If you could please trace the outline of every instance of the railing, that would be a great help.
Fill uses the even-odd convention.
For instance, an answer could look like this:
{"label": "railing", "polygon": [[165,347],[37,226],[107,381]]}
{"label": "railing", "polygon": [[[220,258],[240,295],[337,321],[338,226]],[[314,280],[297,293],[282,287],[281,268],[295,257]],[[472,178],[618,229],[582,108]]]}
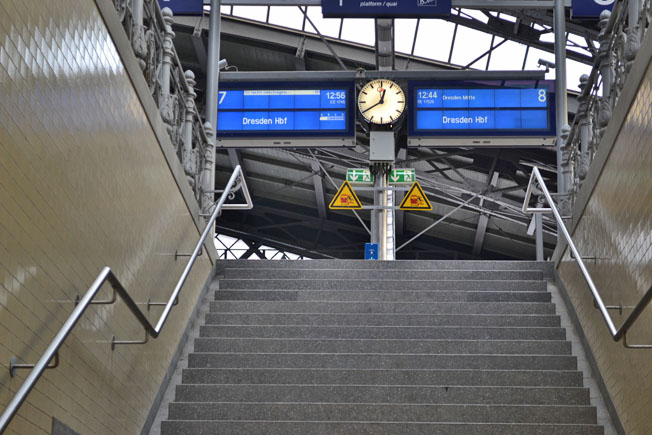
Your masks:
{"label": "railing", "polygon": [[[587,284],[593,296],[595,305],[600,311],[614,341],[619,341],[623,338],[623,343],[626,348],[647,349],[652,349],[652,345],[632,345],[628,344],[626,334],[652,300],[652,285],[646,292],[639,302],[633,308],[633,310],[619,329],[615,325],[613,320],[610,315],[608,310],[620,310],[622,313],[622,305],[614,306],[606,306],[597,289],[569,233],[546,185],[538,169],[535,166],[531,175],[522,209],[523,213],[553,213],[558,226],[558,231],[562,233],[566,241],[571,252],[571,257],[576,261]],[[549,208],[539,207],[529,207],[530,198],[534,189],[535,181],[549,205]]]}
{"label": "railing", "polygon": [[173,44],[174,34],[172,29],[173,15],[169,8],[160,9],[158,2],[154,0],[113,0],[116,10],[131,44],[152,96],[158,107],[177,155],[183,166],[186,177],[204,213],[212,206],[211,197],[205,191],[213,188],[210,184],[210,176],[212,168],[214,143],[212,139],[213,127],[209,123],[203,124],[195,102],[195,75],[191,70],[184,71]]}
{"label": "railing", "polygon": [[[253,204],[243,177],[241,167],[237,166],[234,170],[191,255],[181,276],[168,300],[160,317],[155,326],[151,323],[108,266],[103,269],[78,303],[73,311],[36,364],[16,364],[13,357],[10,366],[10,372],[13,377],[15,369],[32,368],[32,370],[12,399],[0,417],[0,434],[4,431],[46,368],[55,368],[58,364],[58,351],[72,330],[93,300],[105,282],[109,282],[113,290],[113,297],[107,301],[100,301],[95,303],[109,304],[117,301],[116,294],[122,299],[129,309],[145,330],[145,339],[141,341],[118,341],[113,337],[111,343],[112,349],[118,344],[145,344],[150,336],[156,340],[164,326],[172,307],[177,303],[180,292],[198,256],[206,239],[211,232],[215,221],[221,212],[238,179],[246,202],[242,204],[229,204],[229,209],[251,209]],[[55,364],[51,366],[47,365],[55,357]]]}
{"label": "railing", "polygon": [[578,98],[579,106],[572,126],[566,128],[563,146],[562,169],[569,196],[561,199],[559,204],[563,214],[568,214],[584,180],[617,104],[622,94],[625,83],[640,47],[642,41],[652,21],[652,0],[625,0],[616,2],[611,13],[606,11],[601,14],[599,24],[601,30],[598,37],[599,47],[590,75],[583,75],[580,80],[581,93]]}

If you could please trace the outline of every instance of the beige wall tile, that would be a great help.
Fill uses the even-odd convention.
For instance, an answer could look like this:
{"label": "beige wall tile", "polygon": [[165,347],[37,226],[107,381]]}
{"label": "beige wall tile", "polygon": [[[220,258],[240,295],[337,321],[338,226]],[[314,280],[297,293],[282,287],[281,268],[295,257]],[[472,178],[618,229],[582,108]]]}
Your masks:
{"label": "beige wall tile", "polygon": [[[573,239],[582,256],[597,257],[597,261],[587,261],[587,266],[606,304],[632,306],[636,304],[652,283],[652,104],[652,68],[648,67],[647,71],[594,190],[573,235]],[[627,435],[646,435],[652,433],[652,350],[626,350],[621,343],[614,343],[599,312],[593,308],[593,299],[576,265],[566,252],[559,266],[560,275],[575,307],[601,372]],[[648,308],[627,337],[630,343],[652,344],[652,310]],[[627,309],[622,316],[616,311],[610,311],[618,328],[632,309]]]}
{"label": "beige wall tile", "polygon": [[[0,405],[3,410],[27,374],[27,370],[10,379],[8,372],[9,359],[14,355],[24,362],[35,362],[72,310],[75,297],[84,293],[103,266],[110,266],[144,311],[147,300],[166,301],[186,263],[174,260],[174,251],[188,251],[199,235],[159,144],[93,0],[59,0],[55,2],[4,0],[0,4]],[[49,433],[53,416],[82,434],[139,433],[198,294],[210,271],[210,261],[205,255],[199,259],[183,291],[181,303],[174,309],[160,337],[142,346],[119,346],[112,352],[110,338],[141,339],[143,330],[121,302],[107,306],[91,306],[61,349],[59,369],[46,371],[6,432],[24,434]],[[147,316],[155,323],[162,310],[155,306]],[[98,298],[109,298],[108,287]]]}

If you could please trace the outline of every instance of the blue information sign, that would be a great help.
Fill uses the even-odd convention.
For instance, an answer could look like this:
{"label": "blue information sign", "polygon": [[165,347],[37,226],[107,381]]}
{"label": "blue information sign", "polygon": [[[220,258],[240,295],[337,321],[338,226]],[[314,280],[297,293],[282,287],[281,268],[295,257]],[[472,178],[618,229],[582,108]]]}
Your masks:
{"label": "blue information sign", "polygon": [[330,82],[328,87],[324,87],[322,83],[298,83],[294,82],[268,83],[225,82],[221,84],[218,101],[217,138],[313,137],[352,137],[354,133],[354,82]]}
{"label": "blue information sign", "polygon": [[608,10],[611,11],[616,1],[617,0],[572,0],[572,18],[582,18],[597,19],[604,10]]}
{"label": "blue information sign", "polygon": [[158,0],[161,9],[167,7],[171,9],[174,15],[203,15],[203,0]]}
{"label": "blue information sign", "polygon": [[555,136],[554,97],[554,81],[538,81],[426,82],[409,82],[409,95],[410,121],[409,132],[410,136]]}
{"label": "blue information sign", "polygon": [[445,17],[450,15],[451,9],[451,0],[321,0],[322,10],[323,16],[329,18],[356,17],[360,18],[389,17],[400,17],[404,18],[411,17],[415,18],[436,17]]}

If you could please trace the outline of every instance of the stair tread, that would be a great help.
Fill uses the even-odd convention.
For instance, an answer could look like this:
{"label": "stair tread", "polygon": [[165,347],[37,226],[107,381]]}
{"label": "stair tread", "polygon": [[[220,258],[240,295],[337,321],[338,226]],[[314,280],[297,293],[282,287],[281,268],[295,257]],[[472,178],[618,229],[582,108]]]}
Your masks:
{"label": "stair tread", "polygon": [[520,261],[475,261],[376,262],[331,260],[262,262],[225,262],[219,283],[189,357],[161,433],[168,435],[175,433],[283,435],[431,435],[496,435],[603,435],[582,376],[544,279],[553,271],[548,263]]}

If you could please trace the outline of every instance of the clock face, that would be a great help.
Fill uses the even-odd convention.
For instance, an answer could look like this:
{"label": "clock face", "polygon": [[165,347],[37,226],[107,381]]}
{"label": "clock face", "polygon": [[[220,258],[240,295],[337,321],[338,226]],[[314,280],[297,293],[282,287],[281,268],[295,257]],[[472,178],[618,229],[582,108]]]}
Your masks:
{"label": "clock face", "polygon": [[401,115],[405,108],[405,96],[403,91],[399,85],[391,81],[384,79],[377,79],[367,83],[361,90],[358,96],[358,106],[361,114],[370,123],[385,125],[394,123]]}

